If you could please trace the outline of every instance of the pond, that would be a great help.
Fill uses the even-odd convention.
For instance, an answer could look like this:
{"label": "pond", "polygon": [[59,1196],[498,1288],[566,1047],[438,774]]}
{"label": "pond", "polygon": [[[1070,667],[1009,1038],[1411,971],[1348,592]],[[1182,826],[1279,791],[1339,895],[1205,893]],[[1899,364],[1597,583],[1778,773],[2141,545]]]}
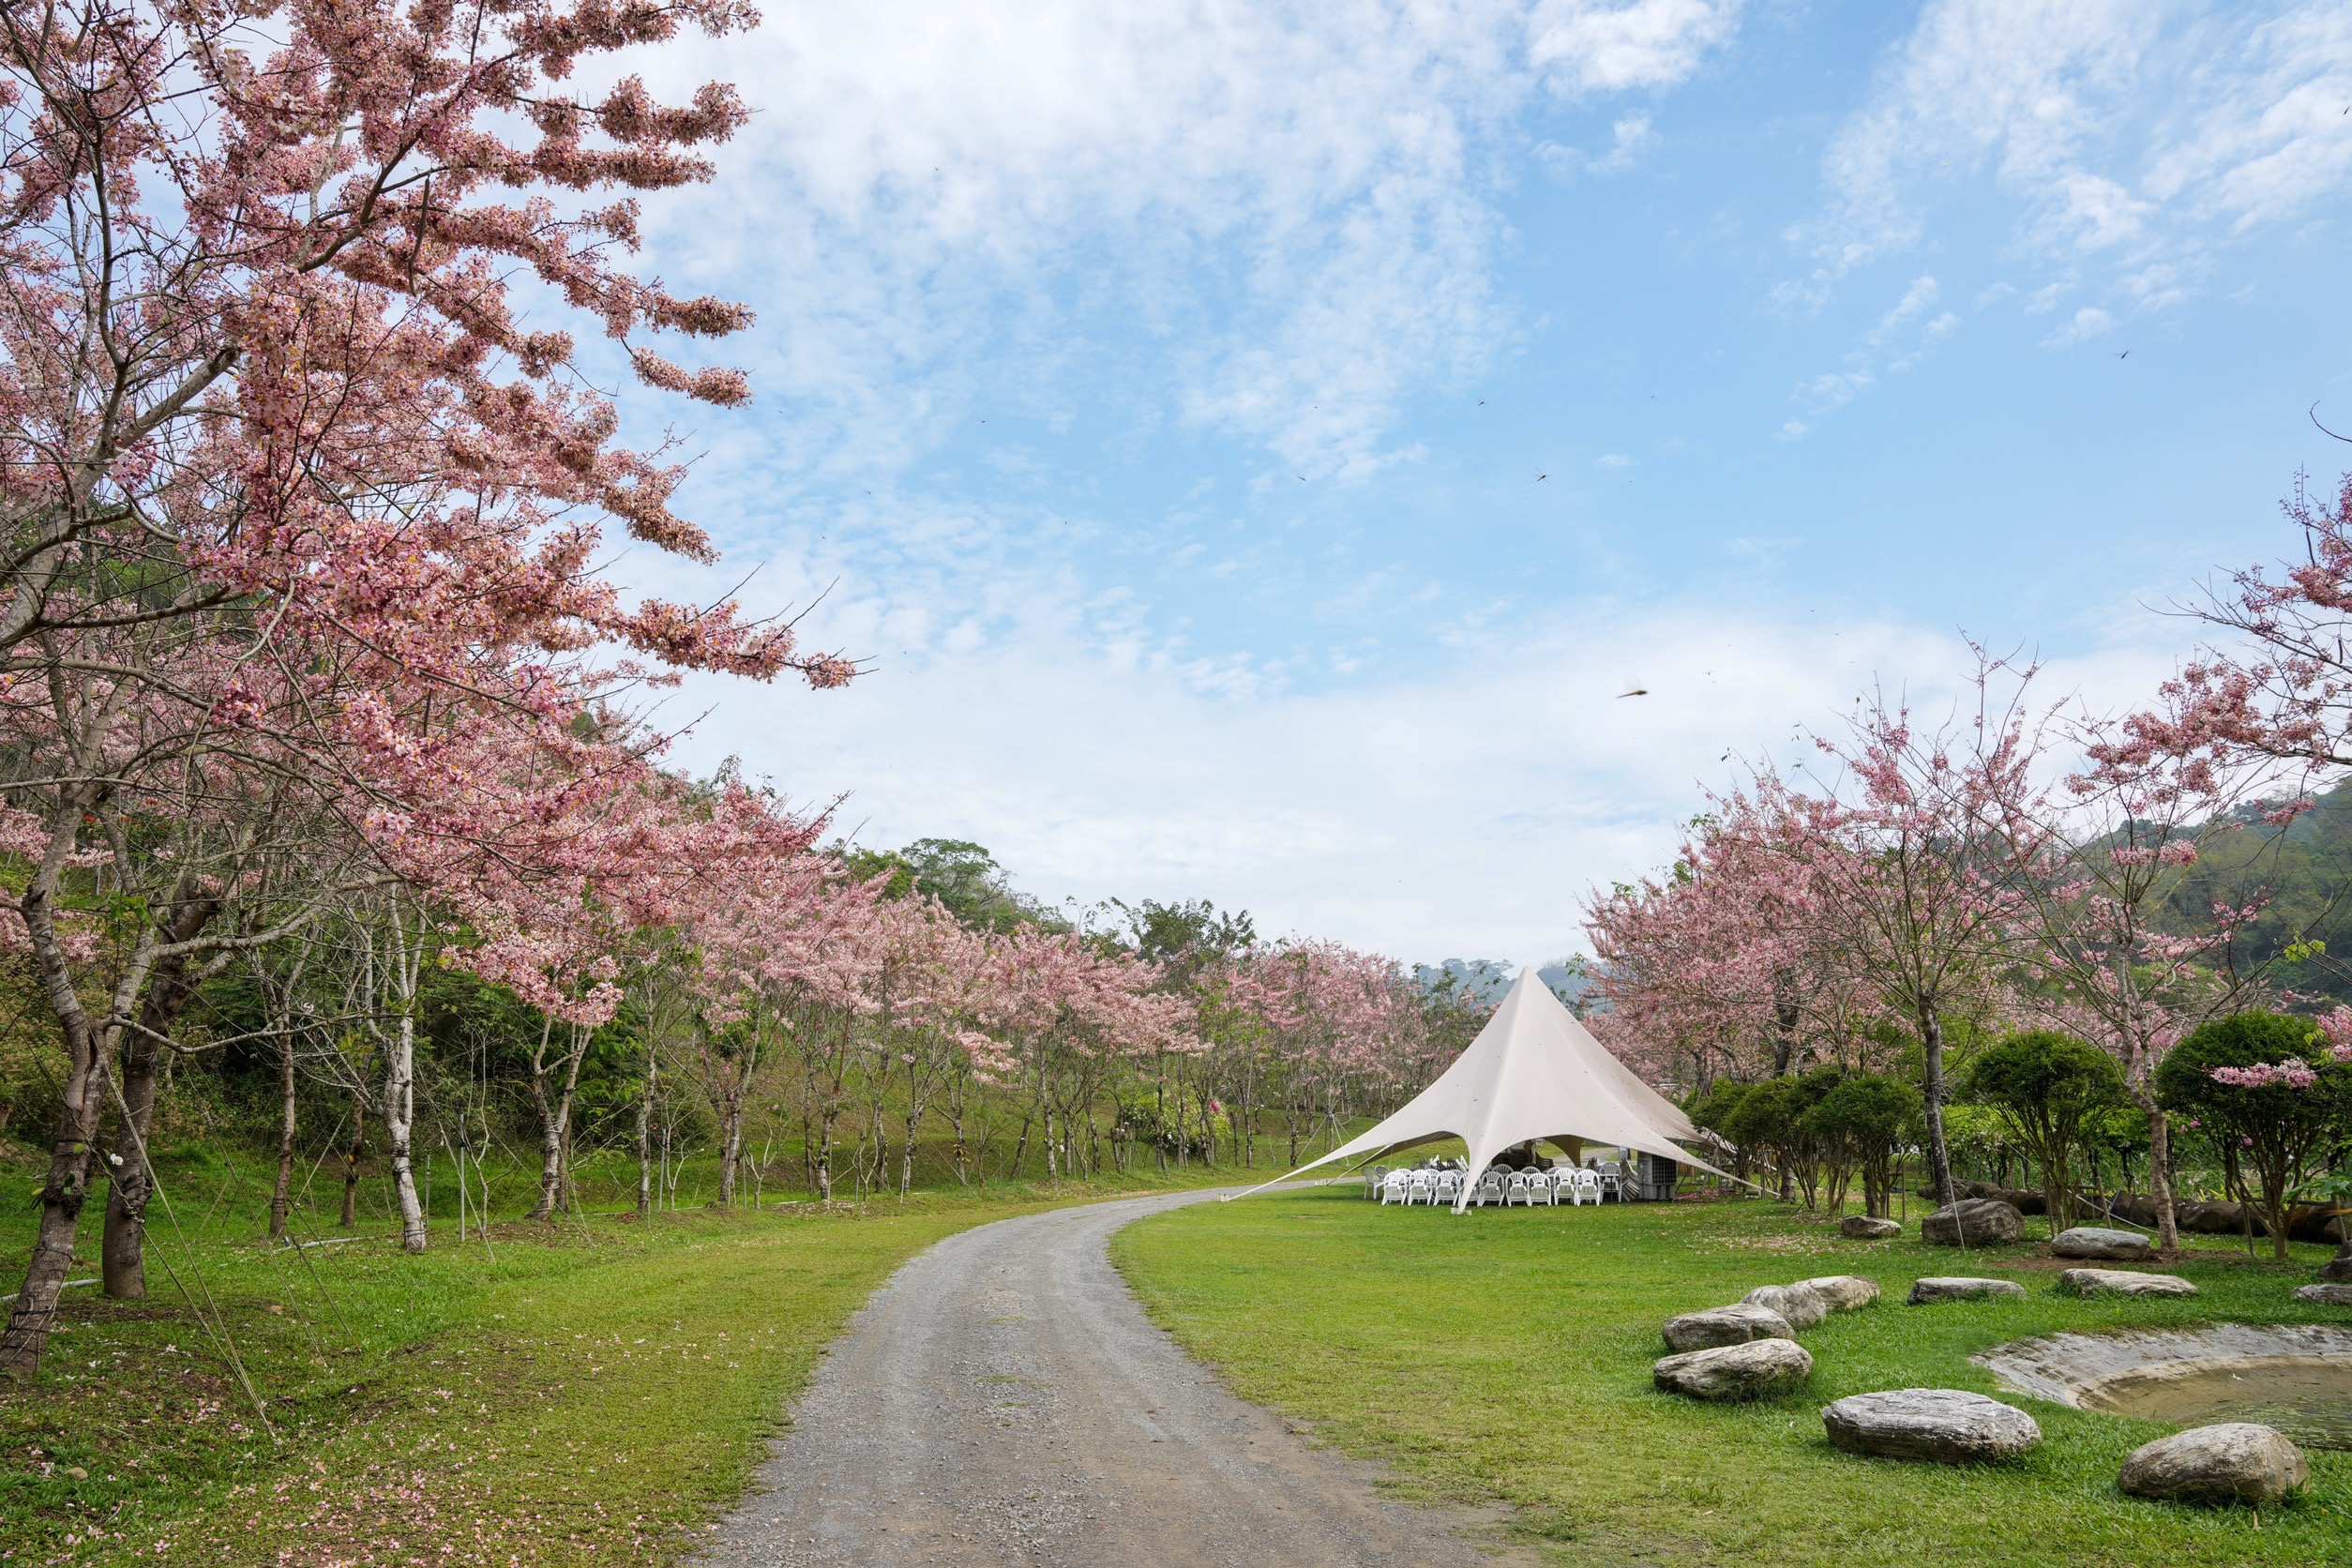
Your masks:
{"label": "pond", "polygon": [[2182,1331],[2131,1331],[2108,1334],[2062,1334],[2008,1343],[1974,1357],[2013,1392],[2088,1410],[2186,1426],[2240,1420],[2273,1426],[2302,1446],[2352,1451],[2352,1330],[2325,1324],[2260,1326],[2226,1323]]}
{"label": "pond", "polygon": [[2186,1426],[2225,1422],[2251,1422],[2271,1426],[2305,1447],[2352,1451],[2352,1361],[2289,1357],[2193,1363],[2116,1377],[2083,1391],[2083,1408]]}

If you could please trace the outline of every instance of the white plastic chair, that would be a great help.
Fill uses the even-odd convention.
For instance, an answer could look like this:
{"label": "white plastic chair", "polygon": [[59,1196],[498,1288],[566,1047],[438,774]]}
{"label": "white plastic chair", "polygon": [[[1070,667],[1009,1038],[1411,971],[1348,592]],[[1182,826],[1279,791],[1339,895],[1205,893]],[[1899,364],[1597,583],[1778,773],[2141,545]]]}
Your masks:
{"label": "white plastic chair", "polygon": [[1541,1197],[1546,1206],[1557,1206],[1564,1173],[1558,1169],[1551,1169],[1542,1174]]}
{"label": "white plastic chair", "polygon": [[1424,1169],[1411,1172],[1407,1202],[1433,1203],[1435,1199],[1436,1179],[1434,1172]]}
{"label": "white plastic chair", "polygon": [[1459,1199],[1463,1185],[1462,1172],[1448,1170],[1440,1173],[1437,1182],[1434,1202],[1451,1205]]}
{"label": "white plastic chair", "polygon": [[1392,1170],[1384,1176],[1380,1184],[1379,1201],[1384,1206],[1392,1201],[1409,1202],[1409,1185],[1405,1172]]}
{"label": "white plastic chair", "polygon": [[1533,1201],[1530,1189],[1530,1180],[1527,1172],[1514,1172],[1507,1180],[1504,1198],[1505,1206],[1515,1204],[1526,1206]]}
{"label": "white plastic chair", "polygon": [[1501,1200],[1504,1189],[1500,1174],[1491,1170],[1481,1174],[1472,1192],[1471,1202],[1481,1206]]}
{"label": "white plastic chair", "polygon": [[1391,1168],[1384,1165],[1375,1165],[1366,1168],[1364,1176],[1366,1199],[1375,1199],[1379,1197],[1381,1184],[1390,1173]]}
{"label": "white plastic chair", "polygon": [[1581,1206],[1588,1197],[1596,1206],[1603,1201],[1603,1178],[1601,1172],[1591,1169],[1579,1169],[1572,1174],[1575,1193],[1575,1206]]}

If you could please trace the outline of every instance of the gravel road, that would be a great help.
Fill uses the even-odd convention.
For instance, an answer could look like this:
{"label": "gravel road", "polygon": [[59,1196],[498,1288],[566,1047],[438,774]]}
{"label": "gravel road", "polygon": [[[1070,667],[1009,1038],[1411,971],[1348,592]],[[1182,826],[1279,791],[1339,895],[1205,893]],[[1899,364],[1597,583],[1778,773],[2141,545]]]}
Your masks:
{"label": "gravel road", "polygon": [[1199,1191],[1088,1205],[1001,1221],[952,1236],[902,1267],[830,1349],[746,1505],[720,1527],[708,1561],[748,1568],[929,1564],[1177,1568],[1180,1564],[1356,1568],[1534,1560],[1500,1548],[1493,1519],[1390,1501],[1373,1490],[1380,1470],[1304,1441],[1281,1418],[1234,1396],[1149,1321],[1106,1255],[1108,1235],[1137,1217],[1218,1195]]}

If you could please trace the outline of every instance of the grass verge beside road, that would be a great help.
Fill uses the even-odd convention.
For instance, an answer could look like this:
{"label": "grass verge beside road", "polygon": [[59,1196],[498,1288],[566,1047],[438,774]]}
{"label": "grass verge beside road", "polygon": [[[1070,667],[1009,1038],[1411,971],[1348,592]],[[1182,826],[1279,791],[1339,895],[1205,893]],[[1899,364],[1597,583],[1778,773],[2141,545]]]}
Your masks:
{"label": "grass verge beside road", "polygon": [[[2310,1497],[2279,1512],[2191,1510],[2123,1498],[2113,1480],[2125,1454],[2172,1428],[2015,1398],[2043,1427],[2043,1446],[2010,1465],[1964,1470],[1846,1455],[1826,1446],[1818,1407],[1847,1394],[1916,1385],[1997,1392],[1970,1354],[2011,1338],[2061,1330],[2229,1322],[2352,1321],[2346,1310],[2302,1305],[2289,1296],[2331,1249],[2299,1247],[2291,1266],[2202,1245],[2178,1269],[2204,1292],[2192,1301],[2080,1300],[2054,1293],[2055,1264],[2032,1245],[1960,1253],[1910,1240],[1846,1242],[1831,1225],[1765,1201],[1449,1212],[1374,1206],[1355,1189],[1334,1188],[1187,1208],[1145,1219],[1113,1238],[1112,1255],[1156,1319],[1244,1395],[1303,1420],[1348,1452],[1387,1459],[1407,1487],[1461,1500],[1507,1500],[1530,1535],[1557,1544],[1561,1562],[1779,1564],[2306,1564],[2352,1558],[2352,1454],[2313,1452]],[[1745,1407],[1701,1405],[1653,1391],[1650,1372],[1666,1316],[1736,1300],[1753,1287],[1831,1274],[1864,1274],[1881,1284],[1882,1303],[1801,1334],[1817,1365],[1802,1395]],[[1931,1273],[2007,1275],[2028,1286],[2026,1300],[1904,1306],[1910,1281]]]}
{"label": "grass verge beside road", "polygon": [[[902,1260],[955,1230],[1044,1207],[1130,1192],[1234,1180],[1234,1173],[1194,1169],[1184,1182],[1145,1177],[781,1211],[587,1216],[543,1225],[506,1222],[458,1247],[445,1232],[419,1258],[379,1239],[289,1254],[250,1240],[254,1216],[216,1213],[202,1237],[182,1249],[158,1214],[148,1303],[113,1303],[85,1289],[67,1292],[65,1322],[38,1383],[0,1392],[0,1563],[195,1560],[208,1564],[664,1563],[685,1555],[716,1515],[739,1498],[782,1411],[843,1322]],[[159,1264],[168,1261],[202,1301],[216,1301],[231,1344],[263,1394],[275,1437],[255,1415],[221,1350]],[[83,1229],[95,1247],[96,1206]]]}

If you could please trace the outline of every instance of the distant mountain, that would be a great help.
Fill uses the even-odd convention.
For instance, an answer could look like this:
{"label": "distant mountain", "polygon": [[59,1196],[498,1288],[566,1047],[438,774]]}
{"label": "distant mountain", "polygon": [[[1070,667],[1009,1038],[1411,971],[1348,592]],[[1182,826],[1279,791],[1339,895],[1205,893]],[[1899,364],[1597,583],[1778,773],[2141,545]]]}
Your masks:
{"label": "distant mountain", "polygon": [[1449,990],[1457,1001],[1474,1006],[1490,1008],[1500,1003],[1515,979],[1512,965],[1500,960],[1450,958],[1438,965],[1415,965],[1414,981],[1427,993]]}
{"label": "distant mountain", "polygon": [[[1425,991],[1433,993],[1449,983],[1454,995],[1464,1003],[1489,1008],[1500,1003],[1517,976],[1513,966],[1503,961],[1449,959],[1439,965],[1415,966],[1415,979]],[[1588,959],[1578,956],[1538,967],[1537,974],[1577,1016],[1582,1016],[1594,978]]]}
{"label": "distant mountain", "polygon": [[2200,924],[2217,900],[2240,907],[2256,897],[2267,897],[2265,911],[2241,940],[2235,960],[2247,967],[2279,958],[2289,943],[2301,942],[2310,952],[2301,961],[2274,963],[2270,976],[2282,988],[2352,1003],[2352,783],[2320,795],[2315,806],[2283,832],[2263,822],[2257,809],[2241,810],[2242,830],[2209,841],[2199,861],[2186,871],[2168,901],[2170,928],[2181,932]]}

